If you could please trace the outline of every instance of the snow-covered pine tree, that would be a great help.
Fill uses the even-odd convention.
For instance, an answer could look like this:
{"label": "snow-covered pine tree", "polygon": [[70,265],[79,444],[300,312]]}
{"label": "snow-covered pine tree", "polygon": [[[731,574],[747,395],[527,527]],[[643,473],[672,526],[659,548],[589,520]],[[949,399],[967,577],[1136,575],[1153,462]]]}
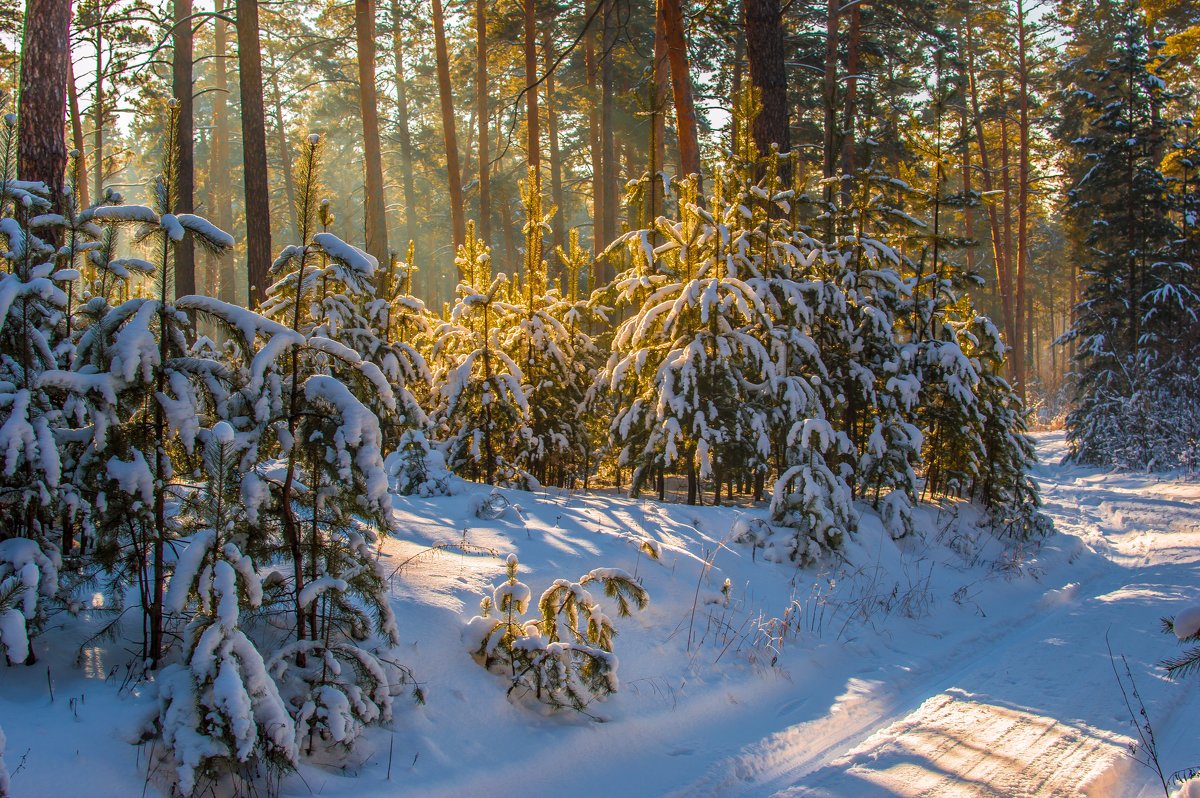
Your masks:
{"label": "snow-covered pine tree", "polygon": [[118,580],[137,581],[148,628],[146,659],[156,667],[163,656],[163,595],[167,569],[166,546],[174,534],[174,507],[178,498],[173,459],[177,446],[182,454],[191,455],[205,410],[205,379],[221,369],[217,362],[192,356],[190,320],[174,304],[173,267],[176,246],[186,237],[217,254],[233,246],[233,238],[196,215],[172,213],[178,188],[176,130],[177,102],[169,102],[163,169],[153,182],[153,206],[101,205],[90,212],[90,222],[135,229],[135,240],[153,253],[154,297],[133,298],[112,309],[101,296],[88,305],[84,314],[92,323],[80,332],[71,369],[46,372],[41,385],[71,392],[87,410],[81,431],[85,450],[79,457],[74,483],[103,519],[94,526],[105,538],[97,541],[97,557],[113,568]]}
{"label": "snow-covered pine tree", "polygon": [[60,226],[63,217],[47,213],[52,205],[46,186],[16,180],[17,117],[10,113],[0,120],[0,254],[4,257],[0,274],[0,515],[3,530],[0,535],[32,538],[49,547],[61,506],[56,497],[63,470],[54,433],[56,405],[38,383],[41,373],[58,367],[57,343],[62,339],[59,327],[68,303],[65,287],[72,275],[57,268],[56,248],[42,240],[39,231]]}
{"label": "snow-covered pine tree", "polygon": [[1028,473],[1036,462],[1034,443],[1027,433],[1026,411],[1023,402],[1002,374],[1007,347],[1003,344],[998,328],[985,316],[975,316],[969,328],[961,333],[965,354],[969,357],[979,376],[974,392],[981,421],[978,433],[983,447],[983,456],[970,491],[970,496],[988,510],[992,528],[1002,534],[1021,540],[1044,536],[1052,530],[1052,522],[1040,510],[1042,502],[1040,492]]}
{"label": "snow-covered pine tree", "polygon": [[563,485],[568,479],[572,458],[571,442],[579,439],[580,409],[586,385],[580,384],[572,331],[554,311],[564,310],[558,290],[549,286],[547,262],[543,259],[544,235],[554,211],[544,211],[537,182],[532,175],[520,185],[526,219],[523,230],[525,240],[523,283],[513,292],[511,320],[501,332],[500,343],[507,356],[521,367],[522,386],[529,408],[528,422],[520,431],[520,447],[517,453],[518,466],[540,484],[553,483]]}
{"label": "snow-covered pine tree", "polygon": [[[770,461],[776,476],[769,513],[774,530],[742,528],[738,540],[766,548],[766,559],[809,563],[826,551],[839,548],[845,536],[856,528],[857,517],[851,505],[852,491],[844,475],[829,466],[853,453],[848,437],[829,425],[826,408],[836,404],[830,393],[829,371],[813,336],[815,324],[840,325],[843,338],[848,330],[846,299],[839,285],[804,272],[824,254],[813,239],[795,234],[789,216],[794,191],[779,184],[779,153],[759,160],[747,125],[741,125],[742,134],[734,149],[733,179],[726,184],[733,204],[742,208],[742,230],[731,238],[738,242],[738,258],[748,276],[745,282],[753,288],[765,308],[767,324],[760,322],[749,330],[762,341],[773,362],[767,391],[758,392],[756,399],[768,420]],[[739,113],[754,114],[753,95],[747,95],[739,102]],[[757,468],[760,487],[769,462],[762,460]]]}
{"label": "snow-covered pine tree", "polygon": [[1081,176],[1069,191],[1069,221],[1084,244],[1077,251],[1083,284],[1082,299],[1074,312],[1074,324],[1061,340],[1076,342],[1075,406],[1067,419],[1068,438],[1075,458],[1082,462],[1140,468],[1167,468],[1197,459],[1200,430],[1181,427],[1197,416],[1177,409],[1200,405],[1200,382],[1195,379],[1199,277],[1186,258],[1187,235],[1180,227],[1189,193],[1161,170],[1162,161],[1184,121],[1168,115],[1168,101],[1176,95],[1166,82],[1166,61],[1151,47],[1143,16],[1135,3],[1119,4],[1119,33],[1103,68],[1076,75],[1072,93],[1081,100],[1088,127],[1074,143]]}
{"label": "snow-covered pine tree", "polygon": [[[273,565],[275,576],[267,580],[268,600],[289,603],[295,621],[297,666],[305,667],[307,654],[331,649],[346,640],[365,641],[375,632],[387,643],[394,643],[398,635],[373,547],[379,530],[390,530],[391,519],[380,422],[372,407],[395,412],[399,402],[379,367],[349,347],[324,335],[354,316],[354,303],[347,295],[370,295],[377,264],[370,255],[326,232],[317,232],[319,138],[308,138],[298,168],[297,220],[303,243],[287,246],[272,266],[276,281],[268,290],[261,315],[203,297],[192,297],[185,306],[208,315],[225,326],[234,349],[235,385],[227,410],[230,422],[249,437],[241,492],[263,547],[260,559]],[[293,694],[294,708],[299,713],[307,697]]]}
{"label": "snow-covered pine tree", "polygon": [[687,474],[689,504],[699,500],[700,479],[714,478],[719,484],[734,472],[769,456],[767,421],[751,393],[755,386],[771,379],[772,362],[763,344],[745,328],[769,324],[762,301],[742,279],[731,230],[739,226],[740,207],[726,202],[719,172],[709,211],[701,206],[696,181],[685,182],[679,189],[679,222],[660,217],[654,227],[666,243],[654,248],[650,230],[634,230],[619,239],[636,265],[616,285],[620,298],[641,308],[618,328],[604,376],[617,400],[617,412],[611,426],[614,442],[620,447],[619,464],[633,467],[632,490],[634,496],[659,469],[680,468]]}
{"label": "snow-covered pine tree", "polygon": [[629,616],[634,608],[641,610],[648,605],[648,594],[626,571],[606,568],[594,569],[576,582],[558,578],[540,597],[537,606],[540,618],[524,620],[532,595],[528,586],[519,580],[517,556],[509,555],[506,561],[506,580],[481,601],[481,614],[468,621],[463,631],[463,641],[471,655],[486,669],[511,679],[507,694],[518,699],[530,695],[556,709],[569,707],[582,712],[592,702],[618,690],[617,659],[613,653],[613,639],[617,633],[611,619],[586,586],[600,586],[616,604],[619,617]]}
{"label": "snow-covered pine tree", "polygon": [[917,467],[920,462],[923,434],[914,422],[921,384],[915,372],[915,350],[896,335],[900,320],[911,304],[910,287],[900,276],[905,266],[915,266],[893,246],[905,229],[920,228],[924,224],[904,211],[901,196],[913,193],[910,186],[879,169],[871,159],[852,176],[842,177],[844,202],[831,223],[836,237],[825,245],[825,255],[812,261],[812,273],[840,286],[845,293],[847,321],[816,325],[815,337],[829,372],[836,403],[829,414],[836,430],[846,433],[857,453],[851,468],[856,484],[856,492],[879,509],[891,534],[898,537],[911,532],[911,511],[917,497]]}
{"label": "snow-covered pine tree", "polygon": [[261,607],[263,599],[262,577],[243,550],[254,534],[240,498],[242,456],[249,441],[224,420],[200,432],[203,450],[203,484],[187,494],[182,508],[183,532],[190,536],[178,559],[163,601],[168,614],[188,616],[182,661],[163,668],[158,681],[158,713],[156,727],[174,763],[179,790],[187,796],[229,778],[252,784],[261,765],[275,771],[293,769],[299,757],[294,723],[257,647],[242,629],[241,614]]}
{"label": "snow-covered pine tree", "polygon": [[581,391],[575,416],[569,423],[567,446],[569,460],[566,484],[569,488],[581,483],[585,490],[608,445],[608,432],[602,409],[607,396],[600,374],[604,363],[603,353],[591,330],[609,329],[607,317],[587,298],[581,297],[584,275],[589,273],[593,259],[590,252],[581,245],[578,228],[573,228],[569,234],[567,249],[557,248],[556,255],[560,263],[566,289],[548,311],[566,328],[574,357],[567,366],[572,372],[572,382]]}
{"label": "snow-covered pine tree", "polygon": [[515,322],[516,310],[508,300],[508,278],[502,273],[493,278],[489,248],[474,235],[474,224],[469,224],[466,243],[457,250],[456,263],[463,278],[457,289],[458,298],[447,319],[435,329],[431,358],[434,364],[434,427],[444,436],[447,466],[465,478],[520,487],[529,486],[529,475],[520,468],[521,434],[528,424],[530,410],[523,371],[501,345],[501,333]]}

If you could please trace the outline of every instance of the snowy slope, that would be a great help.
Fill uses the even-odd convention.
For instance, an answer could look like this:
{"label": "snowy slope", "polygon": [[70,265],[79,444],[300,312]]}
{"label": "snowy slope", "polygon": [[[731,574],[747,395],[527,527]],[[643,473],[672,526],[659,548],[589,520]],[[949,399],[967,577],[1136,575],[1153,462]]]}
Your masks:
{"label": "snowy slope", "polygon": [[[1059,534],[1041,546],[1009,551],[973,527],[974,511],[955,504],[918,510],[924,540],[891,541],[870,513],[842,562],[808,570],[753,560],[749,549],[727,542],[737,516],[762,510],[665,505],[596,494],[503,491],[495,519],[476,515],[490,491],[470,484],[453,497],[393,499],[405,533],[382,548],[403,641],[397,657],[413,671],[427,700],[423,707],[400,699],[394,724],[371,734],[358,762],[340,771],[307,765],[282,783],[282,795],[426,796],[549,795],[707,796],[1076,795],[1083,784],[1099,795],[1152,795],[1152,775],[1129,760],[1125,749],[1133,733],[1105,646],[1127,658],[1157,730],[1164,764],[1170,769],[1196,764],[1195,737],[1186,721],[1200,706],[1195,686],[1161,680],[1153,663],[1176,652],[1174,640],[1158,632],[1158,617],[1197,597],[1200,533],[1200,485],[1061,466],[1062,435],[1043,436],[1040,476]],[[130,744],[145,702],[143,688],[121,685],[129,655],[119,643],[89,644],[77,669],[70,666],[80,642],[53,630],[38,641],[39,666],[0,669],[0,723],[9,739],[5,753],[15,796],[75,795],[86,772],[91,797],[140,794],[152,748]],[[595,567],[619,567],[637,575],[651,595],[647,610],[617,621],[620,693],[586,710],[595,719],[508,700],[505,680],[474,664],[461,641],[461,629],[487,588],[503,579],[503,558],[513,552],[535,597],[557,577],[576,579]],[[643,552],[647,540],[662,551],[657,563]]]}

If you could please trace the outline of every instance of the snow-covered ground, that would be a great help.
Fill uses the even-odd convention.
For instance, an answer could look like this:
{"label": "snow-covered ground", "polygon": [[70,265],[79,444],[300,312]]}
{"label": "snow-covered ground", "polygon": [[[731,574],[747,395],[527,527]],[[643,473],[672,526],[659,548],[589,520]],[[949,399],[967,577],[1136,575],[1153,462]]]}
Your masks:
{"label": "snow-covered ground", "polygon": [[[971,508],[952,504],[917,511],[924,538],[892,543],[871,514],[839,563],[804,571],[754,558],[749,548],[729,543],[731,527],[746,508],[667,506],[604,495],[505,491],[498,518],[477,517],[488,491],[478,485],[455,497],[394,500],[409,532],[383,547],[403,641],[399,656],[418,679],[426,704],[400,702],[393,724],[370,735],[358,762],[338,771],[306,765],[280,788],[287,796],[550,796],[953,796],[1162,795],[1156,776],[1127,755],[1134,734],[1109,653],[1126,660],[1154,726],[1163,765],[1168,771],[1200,763],[1195,723],[1200,695],[1193,681],[1167,682],[1154,663],[1179,651],[1174,639],[1159,632],[1159,619],[1200,598],[1200,483],[1061,466],[1062,433],[1041,435],[1039,479],[1058,533],[1041,545],[1013,549],[974,528]],[[141,795],[152,746],[130,743],[147,703],[145,687],[124,682],[130,655],[122,641],[81,644],[76,627],[39,638],[37,667],[0,668],[0,716],[14,796]],[[649,608],[617,622],[620,692],[581,715],[509,700],[504,679],[479,667],[465,651],[460,632],[486,590],[503,579],[503,557],[516,553],[522,579],[537,595],[558,577],[576,579],[596,567],[618,567],[638,576],[651,595]],[[662,552],[657,561],[645,554],[647,540]]]}

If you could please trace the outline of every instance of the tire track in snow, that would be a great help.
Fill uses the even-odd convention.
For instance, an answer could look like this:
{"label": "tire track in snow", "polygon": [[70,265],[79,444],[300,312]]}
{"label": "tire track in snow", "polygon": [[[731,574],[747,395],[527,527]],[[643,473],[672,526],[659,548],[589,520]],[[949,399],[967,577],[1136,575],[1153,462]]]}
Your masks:
{"label": "tire track in snow", "polygon": [[[1078,535],[1106,558],[1094,557],[1092,567],[1071,573],[1078,586],[1050,592],[1004,629],[992,629],[961,646],[951,662],[927,662],[910,678],[880,686],[848,709],[776,732],[710,768],[703,779],[677,794],[686,796],[773,795],[782,798],[822,798],[892,796],[963,796],[967,798],[1039,796],[1114,795],[1129,772],[1127,721],[1120,712],[1098,708],[1119,700],[1104,642],[1116,605],[1156,604],[1167,591],[1184,586],[1195,571],[1186,565],[1200,557],[1200,536],[1174,534],[1175,543],[1155,560],[1154,539],[1192,525],[1180,522],[1200,487],[1187,489],[1135,479],[1135,489],[1109,484],[1105,476],[1079,469],[1042,466],[1038,472],[1051,514],[1063,533]],[[1160,640],[1152,617],[1112,631],[1115,651],[1152,651]],[[1047,646],[1061,647],[1081,654],[1068,656]]]}

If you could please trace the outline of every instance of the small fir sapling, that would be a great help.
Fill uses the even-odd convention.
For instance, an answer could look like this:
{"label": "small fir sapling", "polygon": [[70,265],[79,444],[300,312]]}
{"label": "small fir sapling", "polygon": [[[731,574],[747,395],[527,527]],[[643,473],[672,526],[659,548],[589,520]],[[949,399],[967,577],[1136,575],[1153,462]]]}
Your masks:
{"label": "small fir sapling", "polygon": [[492,277],[490,253],[485,243],[474,236],[474,226],[469,224],[466,243],[458,249],[456,261],[463,278],[457,289],[459,297],[447,320],[435,329],[431,358],[434,365],[434,394],[436,406],[432,414],[435,428],[444,436],[447,467],[464,478],[521,488],[532,486],[531,476],[520,468],[521,431],[527,427],[530,411],[523,370],[501,345],[501,331],[515,321],[515,306],[509,300],[508,279],[503,273]]}
{"label": "small fir sapling", "polygon": [[580,412],[585,386],[579,379],[581,375],[574,346],[576,337],[556,312],[563,309],[558,289],[550,285],[547,262],[543,259],[544,237],[555,209],[543,212],[543,205],[537,182],[532,175],[520,185],[526,220],[523,229],[525,242],[524,265],[521,285],[512,284],[510,318],[500,336],[502,350],[520,366],[523,390],[529,405],[528,419],[519,431],[519,442],[515,456],[520,469],[530,474],[538,483],[563,485],[569,478],[573,456],[571,442],[579,438]]}
{"label": "small fir sapling", "polygon": [[485,668],[510,680],[508,695],[519,699],[529,695],[555,709],[570,708],[583,712],[591,702],[605,697],[618,690],[618,661],[612,650],[616,631],[611,619],[585,586],[598,584],[616,604],[619,617],[629,616],[634,608],[645,609],[649,595],[630,575],[618,569],[594,569],[576,582],[558,579],[540,597],[536,608],[540,617],[528,619],[522,617],[529,609],[532,593],[517,577],[518,563],[516,555],[509,555],[506,562],[507,579],[481,601],[481,614],[468,621],[463,631],[464,643],[474,659]]}
{"label": "small fir sapling", "polygon": [[205,485],[189,497],[184,512],[193,525],[189,542],[180,554],[164,600],[168,613],[191,616],[186,629],[182,662],[164,667],[159,680],[157,729],[175,765],[180,792],[188,796],[204,783],[230,775],[248,780],[259,763],[279,771],[293,768],[298,760],[295,726],[259,651],[241,628],[241,612],[259,609],[263,599],[262,577],[242,549],[251,533],[237,497],[240,478],[238,463],[244,444],[224,420],[203,433]]}
{"label": "small fir sapling", "polygon": [[[733,240],[740,211],[737,203],[727,203],[718,180],[711,198],[712,212],[703,208],[694,179],[679,188],[679,222],[660,217],[652,230],[634,230],[619,239],[634,260],[635,268],[618,279],[619,296],[641,308],[617,329],[605,375],[619,408],[610,430],[620,450],[618,464],[633,467],[633,495],[661,469],[680,468],[688,475],[688,503],[696,503],[700,479],[714,478],[720,484],[737,467],[751,467],[768,456],[767,420],[755,398],[755,386],[771,379],[773,365],[767,350],[746,328],[770,325],[763,302],[741,276],[737,241]],[[651,241],[654,232],[665,242],[656,248]]]}

